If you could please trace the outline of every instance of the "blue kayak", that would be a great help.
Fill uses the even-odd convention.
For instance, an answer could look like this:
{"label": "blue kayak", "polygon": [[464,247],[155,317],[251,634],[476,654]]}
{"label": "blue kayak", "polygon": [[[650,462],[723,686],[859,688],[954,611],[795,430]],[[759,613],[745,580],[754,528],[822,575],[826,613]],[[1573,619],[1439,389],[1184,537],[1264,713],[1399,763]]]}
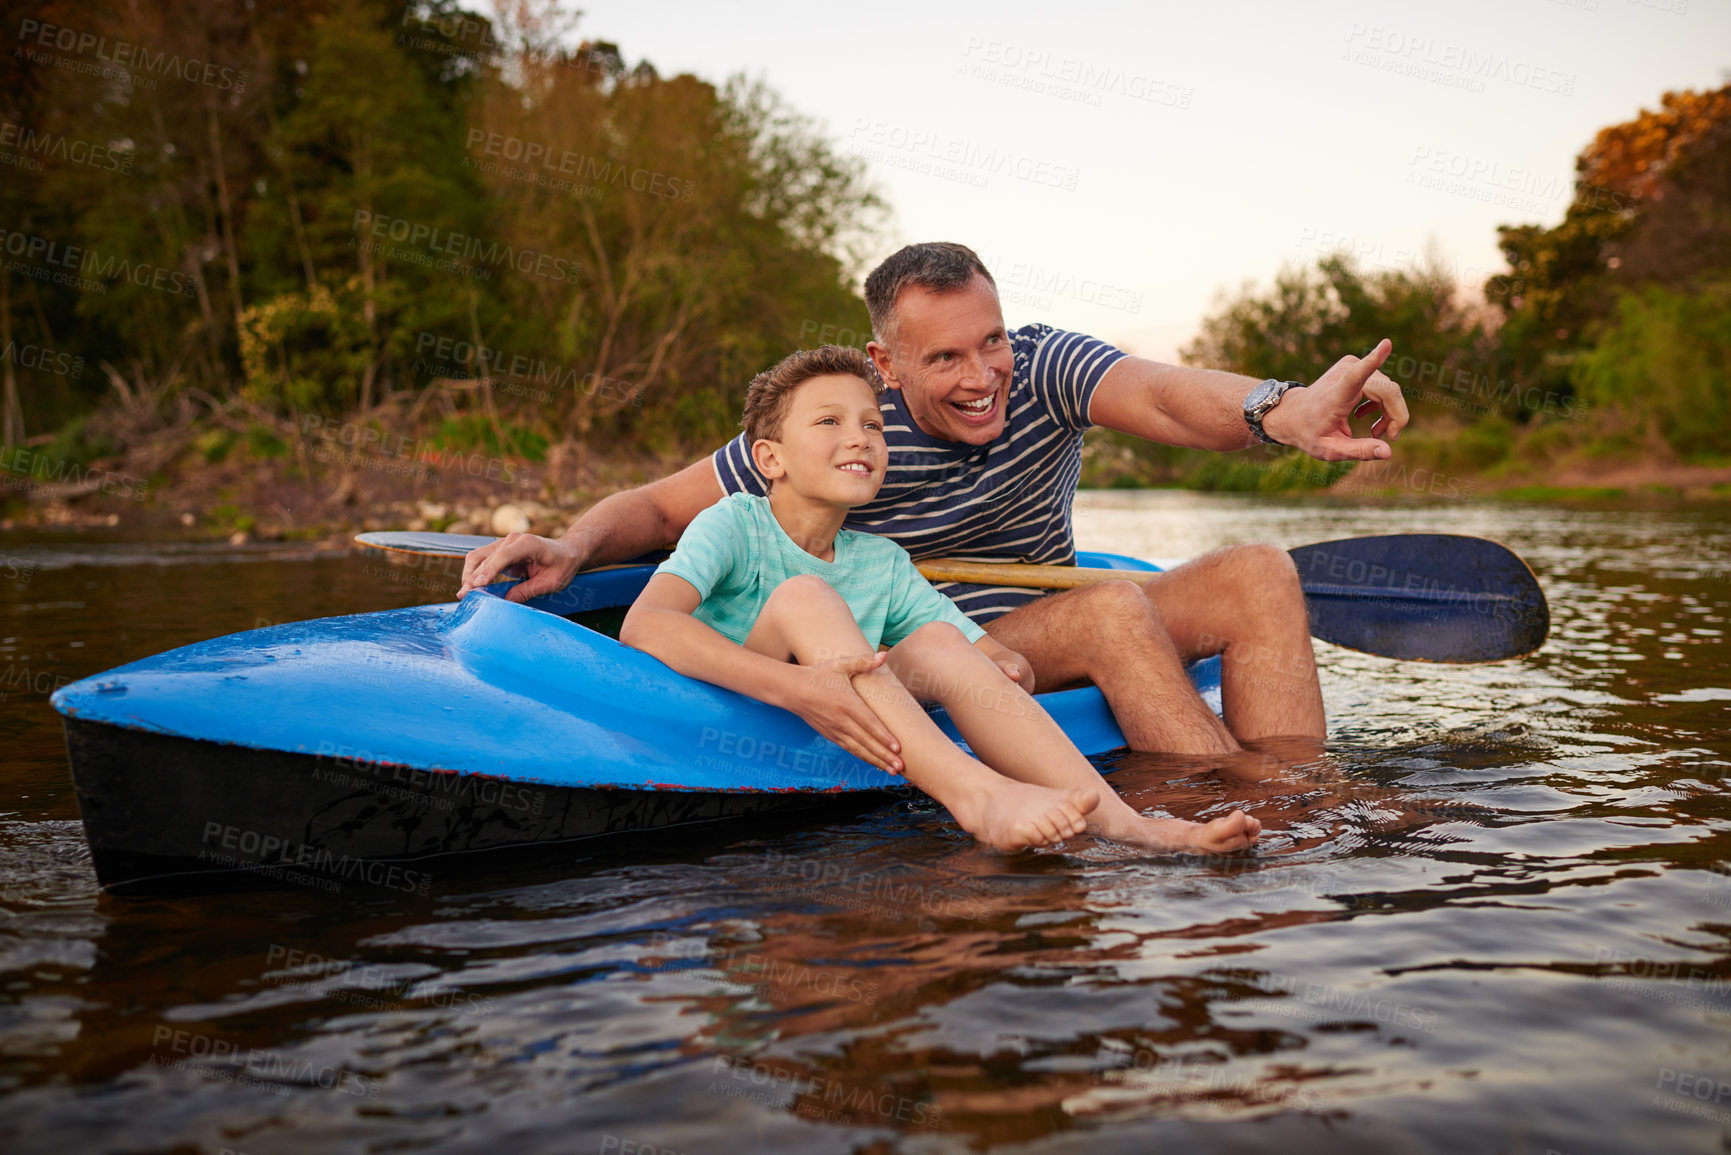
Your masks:
{"label": "blue kayak", "polygon": [[[504,599],[505,584],[469,594],[463,601],[273,626],[185,646],[63,687],[51,700],[64,716],[73,776],[99,880],[110,889],[160,892],[277,881],[334,890],[352,884],[425,892],[442,856],[516,848],[570,848],[570,844],[820,809],[844,801],[856,807],[906,785],[822,738],[794,714],[684,676],[616,640],[618,622],[655,567],[638,564],[580,574],[565,591],[520,605]],[[1087,688],[1041,695],[1040,701],[1084,753],[1103,754],[1125,743],[1099,691]],[[1083,554],[1081,565],[1148,571],[1158,567],[1117,555]],[[1218,659],[1191,670],[1198,687],[1218,706]],[[937,723],[961,742],[943,710],[933,710]]]}

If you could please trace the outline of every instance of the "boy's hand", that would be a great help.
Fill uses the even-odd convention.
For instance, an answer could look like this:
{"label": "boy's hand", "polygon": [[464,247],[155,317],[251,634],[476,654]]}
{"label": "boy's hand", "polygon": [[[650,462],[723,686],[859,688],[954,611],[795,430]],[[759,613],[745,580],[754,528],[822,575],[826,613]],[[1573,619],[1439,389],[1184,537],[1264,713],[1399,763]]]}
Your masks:
{"label": "boy's hand", "polygon": [[797,682],[790,700],[782,703],[825,737],[861,759],[894,775],[902,772],[898,741],[852,686],[851,677],[880,668],[888,656],[883,652],[837,658],[810,666],[797,666]]}

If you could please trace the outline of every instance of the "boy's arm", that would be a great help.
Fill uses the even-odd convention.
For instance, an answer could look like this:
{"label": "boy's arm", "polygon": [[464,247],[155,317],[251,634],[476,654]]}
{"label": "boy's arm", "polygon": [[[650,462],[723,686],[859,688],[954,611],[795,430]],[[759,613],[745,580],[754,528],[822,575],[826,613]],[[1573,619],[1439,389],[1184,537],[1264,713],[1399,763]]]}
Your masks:
{"label": "boy's arm", "polygon": [[880,667],[887,656],[881,653],[840,658],[811,666],[780,661],[740,646],[690,615],[702,601],[697,589],[684,579],[668,573],[654,574],[626,615],[619,636],[621,642],[650,654],[681,674],[727,688],[796,713],[822,735],[866,762],[900,774],[899,743],[852,686],[851,677]]}
{"label": "boy's arm", "polygon": [[1031,663],[1022,655],[999,642],[988,634],[979,639],[974,645],[990,658],[1014,681],[1025,691],[1030,694],[1034,693],[1036,680]]}

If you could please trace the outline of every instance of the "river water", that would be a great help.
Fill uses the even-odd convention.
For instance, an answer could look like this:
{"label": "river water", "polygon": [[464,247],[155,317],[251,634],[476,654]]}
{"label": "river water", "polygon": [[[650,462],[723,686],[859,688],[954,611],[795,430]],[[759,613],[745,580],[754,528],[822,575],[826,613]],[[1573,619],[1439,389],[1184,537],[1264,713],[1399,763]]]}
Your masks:
{"label": "river water", "polygon": [[128,660],[259,624],[433,601],[456,584],[444,563],[417,570],[303,546],[218,547],[81,536],[0,535],[0,1131],[7,1152],[545,1151],[611,1153],[1077,1151],[1685,1152],[1731,1147],[1731,654],[1731,512],[1721,506],[1599,510],[1466,502],[1398,507],[1182,493],[1084,493],[1077,523],[1081,546],[1173,560],[1239,541],[1292,545],[1363,534],[1428,530],[1495,537],[1529,560],[1551,599],[1551,641],[1532,658],[1471,668],[1396,662],[1318,645],[1331,729],[1326,758],[1257,787],[1169,758],[1124,756],[1111,779],[1139,804],[1188,816],[1253,806],[1271,832],[1256,855],[1220,862],[1110,854],[1097,847],[1007,858],[976,850],[934,806],[901,801],[842,821],[639,860],[440,874],[428,895],[290,890],[171,900],[119,899],[97,891],[48,690]]}

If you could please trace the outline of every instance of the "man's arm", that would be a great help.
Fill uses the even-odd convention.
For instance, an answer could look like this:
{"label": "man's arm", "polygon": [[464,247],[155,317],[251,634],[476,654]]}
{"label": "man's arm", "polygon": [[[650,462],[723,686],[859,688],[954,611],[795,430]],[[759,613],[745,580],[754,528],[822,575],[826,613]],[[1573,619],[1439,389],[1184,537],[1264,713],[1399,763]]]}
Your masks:
{"label": "man's arm", "polygon": [[725,496],[708,455],[675,474],[640,487],[615,493],[591,507],[558,540],[516,533],[467,554],[459,597],[496,580],[508,566],[522,565],[528,578],[508,592],[509,600],[520,602],[564,588],[580,569],[625,560],[675,542],[696,515]]}
{"label": "man's arm", "polygon": [[[1089,418],[1091,423],[1169,445],[1227,451],[1243,449],[1256,443],[1243,418],[1243,401],[1259,380],[1233,373],[1168,365],[1135,357],[1124,357],[1108,370],[1091,398]],[[1397,437],[1410,419],[1399,385],[1378,371],[1393,347],[1385,339],[1366,357],[1345,356],[1307,388],[1289,390],[1263,419],[1264,431],[1278,442],[1296,447],[1319,460],[1366,460],[1391,457],[1388,441]],[[1360,409],[1381,408],[1368,438],[1355,438],[1348,422]]]}

